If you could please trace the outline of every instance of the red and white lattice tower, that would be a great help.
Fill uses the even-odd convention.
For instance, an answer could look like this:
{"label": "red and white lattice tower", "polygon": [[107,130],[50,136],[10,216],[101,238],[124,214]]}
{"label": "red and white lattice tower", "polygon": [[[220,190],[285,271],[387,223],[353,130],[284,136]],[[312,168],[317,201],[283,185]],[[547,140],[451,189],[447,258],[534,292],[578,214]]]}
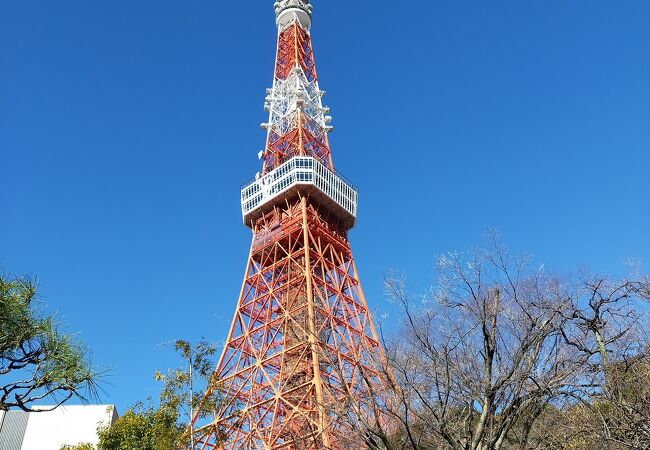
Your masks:
{"label": "red and white lattice tower", "polygon": [[252,229],[253,237],[242,287],[229,333],[215,373],[219,393],[207,391],[204,403],[217,396],[220,400],[207,425],[197,414],[192,423],[195,449],[361,449],[360,440],[341,417],[340,407],[349,404],[349,398],[366,399],[383,355],[361,287],[348,240],[348,231],[354,226],[357,210],[357,189],[334,170],[328,139],[330,116],[321,101],[324,93],[319,87],[310,36],[312,8],[308,0],[282,0],[275,3],[278,38],[273,88],[267,90],[265,108],[269,113],[269,122],[261,125],[268,131],[265,149],[259,155],[263,162],[263,171],[241,189],[241,200],[244,223]]}

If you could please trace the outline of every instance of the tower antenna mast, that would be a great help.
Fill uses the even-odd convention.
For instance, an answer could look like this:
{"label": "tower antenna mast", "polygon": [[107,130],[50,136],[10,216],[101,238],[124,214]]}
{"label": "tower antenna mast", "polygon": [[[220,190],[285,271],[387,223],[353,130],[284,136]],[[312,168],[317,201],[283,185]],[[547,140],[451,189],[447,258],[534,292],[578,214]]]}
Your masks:
{"label": "tower antenna mast", "polygon": [[[234,450],[264,449],[347,450],[362,448],[362,436],[356,436],[343,418],[352,398],[363,403],[378,382],[383,354],[360,283],[347,234],[356,222],[358,195],[356,187],[335,171],[327,135],[331,131],[329,109],[321,104],[325,92],[320,89],[311,41],[312,6],[308,0],[281,0],[274,3],[278,33],[273,85],[267,92],[264,105],[270,119],[261,125],[267,132],[265,148],[258,154],[262,162],[262,172],[241,188],[241,204],[244,224],[251,228],[253,236],[242,285],[229,332],[214,375],[215,384],[208,389],[188,429],[194,434],[195,448]],[[204,420],[206,405],[215,405],[208,421]]]}

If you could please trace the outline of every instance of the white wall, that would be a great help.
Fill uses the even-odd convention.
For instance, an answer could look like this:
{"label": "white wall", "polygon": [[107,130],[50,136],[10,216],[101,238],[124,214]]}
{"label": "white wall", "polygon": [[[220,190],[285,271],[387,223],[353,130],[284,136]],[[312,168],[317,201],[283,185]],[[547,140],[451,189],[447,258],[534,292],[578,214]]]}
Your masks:
{"label": "white wall", "polygon": [[112,423],[117,416],[113,405],[73,405],[71,406],[62,406],[50,412],[39,412],[30,414],[21,450],[59,450],[64,444],[73,445],[87,442],[96,445],[98,441],[97,430],[98,425],[104,426]]}

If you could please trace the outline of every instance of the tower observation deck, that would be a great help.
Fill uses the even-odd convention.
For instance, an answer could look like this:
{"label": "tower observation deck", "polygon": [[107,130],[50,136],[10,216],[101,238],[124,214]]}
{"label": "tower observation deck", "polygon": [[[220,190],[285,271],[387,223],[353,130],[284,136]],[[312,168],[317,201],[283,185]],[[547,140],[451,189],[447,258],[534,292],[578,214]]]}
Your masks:
{"label": "tower observation deck", "polygon": [[212,387],[206,392],[198,411],[188,427],[192,449],[272,449],[337,450],[362,448],[363,436],[356,436],[349,422],[350,410],[362,415],[370,392],[377,391],[380,369],[384,356],[364,297],[348,239],[348,231],[355,225],[358,197],[357,188],[334,169],[328,135],[332,131],[329,109],[321,103],[325,92],[320,89],[311,42],[312,6],[308,0],[280,0],[274,4],[278,32],[273,84],[266,92],[264,106],[270,117],[262,126],[267,132],[265,147],[258,155],[262,162],[261,172],[241,188],[241,205],[244,224],[252,229],[253,236],[242,285],[231,326],[214,375],[219,392]]}
{"label": "tower observation deck", "polygon": [[265,109],[269,114],[269,121],[261,125],[267,132],[267,146],[259,155],[264,161],[263,175],[242,187],[241,198],[244,223],[252,228],[255,220],[267,211],[302,192],[317,200],[347,229],[353,227],[356,217],[358,192],[355,187],[334,171],[327,135],[331,131],[329,109],[321,104],[324,93],[319,88],[309,33],[311,22],[312,6],[305,0],[287,0],[275,2],[276,20],[279,30],[278,44],[274,82],[265,99]]}

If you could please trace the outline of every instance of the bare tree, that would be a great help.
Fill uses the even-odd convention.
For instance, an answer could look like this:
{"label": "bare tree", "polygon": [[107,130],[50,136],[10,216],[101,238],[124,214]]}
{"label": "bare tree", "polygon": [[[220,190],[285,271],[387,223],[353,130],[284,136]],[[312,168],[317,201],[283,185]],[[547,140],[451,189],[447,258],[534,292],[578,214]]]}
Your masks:
{"label": "bare tree", "polygon": [[[608,362],[639,354],[638,337],[633,331],[638,318],[634,304],[647,292],[647,283],[623,280],[598,283],[595,277],[572,278],[552,276],[526,256],[512,256],[493,236],[488,249],[479,249],[466,253],[450,253],[437,260],[437,283],[431,293],[419,298],[410,293],[404,278],[394,274],[386,277],[386,291],[400,311],[402,322],[397,334],[385,342],[387,362],[383,375],[384,392],[376,393],[372,402],[357,402],[360,407],[347,409],[351,423],[366,437],[370,449],[433,449],[478,450],[561,448],[580,430],[566,427],[568,410],[593,404],[597,395],[608,395],[605,384]],[[565,434],[556,434],[542,429],[554,425]]]}
{"label": "bare tree", "polygon": [[585,378],[590,375],[594,388],[583,390],[577,398],[579,402],[566,411],[567,417],[562,423],[566,435],[571,437],[573,448],[630,449],[650,448],[650,363],[649,342],[645,333],[639,305],[644,300],[649,300],[647,279],[637,275],[631,279],[619,279],[607,276],[583,274],[572,291],[572,305],[568,325],[562,332],[567,343],[589,359],[589,368],[585,372]]}

